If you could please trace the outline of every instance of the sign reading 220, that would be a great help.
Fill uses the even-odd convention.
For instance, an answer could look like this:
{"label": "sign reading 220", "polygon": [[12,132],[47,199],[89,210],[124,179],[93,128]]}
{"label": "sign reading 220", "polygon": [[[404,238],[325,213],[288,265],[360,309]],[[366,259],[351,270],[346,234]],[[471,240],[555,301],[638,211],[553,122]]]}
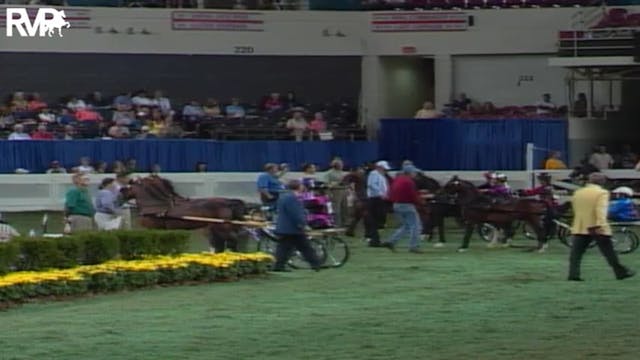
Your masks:
{"label": "sign reading 220", "polygon": [[253,54],[254,52],[254,47],[250,46],[234,46],[234,53],[237,54]]}

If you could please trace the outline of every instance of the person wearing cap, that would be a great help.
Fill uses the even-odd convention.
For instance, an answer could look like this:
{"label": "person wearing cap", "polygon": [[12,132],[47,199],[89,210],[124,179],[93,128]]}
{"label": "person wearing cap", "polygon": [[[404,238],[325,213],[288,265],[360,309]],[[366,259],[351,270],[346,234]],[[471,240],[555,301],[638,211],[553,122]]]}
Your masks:
{"label": "person wearing cap", "polygon": [[506,199],[511,197],[511,189],[507,183],[507,179],[506,175],[502,174],[494,174],[491,178],[495,177],[495,181],[492,181],[493,186],[486,189],[482,190],[486,194],[500,198]]}
{"label": "person wearing cap", "polygon": [[106,178],[102,180],[95,202],[95,206],[96,212],[94,216],[94,219],[99,230],[115,230],[120,228],[122,223],[121,209],[118,203],[118,186],[114,178]]}
{"label": "person wearing cap", "polygon": [[543,221],[546,236],[548,237],[553,234],[554,222],[558,215],[558,204],[556,200],[551,182],[552,178],[548,173],[543,172],[543,173],[538,174],[537,178],[540,185],[530,189],[522,189],[518,191],[518,195],[524,197],[535,196],[547,205],[547,209]]}
{"label": "person wearing cap", "polygon": [[2,214],[0,214],[0,243],[7,242],[11,240],[14,237],[20,236],[19,232],[12,226],[6,222],[2,216]]}
{"label": "person wearing cap", "polygon": [[336,227],[343,227],[347,226],[349,220],[348,219],[349,212],[348,207],[348,199],[347,187],[343,182],[344,177],[345,179],[346,174],[342,160],[338,159],[334,159],[330,164],[330,168],[325,175],[325,181],[329,188],[329,194],[336,221]]}
{"label": "person wearing cap", "polygon": [[400,227],[395,231],[387,242],[383,243],[383,246],[393,250],[400,237],[407,233],[410,235],[409,252],[414,253],[423,253],[419,245],[421,230],[421,224],[416,207],[421,201],[414,179],[418,171],[416,167],[411,164],[408,164],[402,167],[402,173],[396,176],[390,187],[389,198],[393,203],[393,207],[394,213],[398,216],[401,221]]}
{"label": "person wearing cap", "polygon": [[74,232],[93,229],[93,218],[95,211],[88,190],[90,179],[86,174],[78,173],[71,177],[74,185],[70,190],[68,190],[65,196],[65,216],[66,222],[69,226],[69,230],[72,234]]}
{"label": "person wearing cap", "polygon": [[496,175],[493,171],[488,171],[483,174],[483,175],[485,179],[485,183],[477,187],[481,190],[485,189],[489,189],[495,186],[497,182]]}
{"label": "person wearing cap", "polygon": [[275,206],[279,195],[284,189],[282,184],[278,177],[279,167],[274,163],[267,163],[264,167],[264,173],[260,174],[257,179],[257,188],[263,205],[268,206]]}
{"label": "person wearing cap", "polygon": [[573,238],[569,261],[569,270],[568,281],[582,281],[580,274],[580,266],[583,255],[591,242],[595,241],[604,257],[612,268],[617,279],[621,280],[633,276],[634,272],[620,264],[611,239],[612,231],[607,219],[607,212],[609,205],[609,192],[602,187],[606,182],[606,176],[601,173],[593,173],[589,175],[588,184],[584,187],[574,192],[572,199],[572,204],[574,215],[571,231]]}
{"label": "person wearing cap", "polygon": [[307,223],[305,210],[302,202],[299,198],[304,190],[304,188],[300,180],[292,180],[286,185],[289,191],[281,193],[277,201],[277,213],[276,226],[274,232],[279,238],[276,253],[276,258],[273,271],[289,271],[285,266],[289,259],[293,250],[299,251],[315,271],[320,269],[321,264],[305,232],[307,228]]}
{"label": "person wearing cap", "polygon": [[390,167],[387,161],[382,160],[375,163],[375,167],[369,174],[367,180],[367,210],[365,218],[365,236],[369,241],[369,246],[373,247],[377,247],[381,246],[378,229],[384,224],[387,213],[387,206],[386,202],[388,198],[389,183],[387,179],[386,174]]}
{"label": "person wearing cap", "polygon": [[608,210],[608,218],[613,221],[620,222],[632,222],[640,220],[640,217],[633,201],[634,192],[631,188],[622,186],[615,189],[611,192],[614,198],[610,203]]}

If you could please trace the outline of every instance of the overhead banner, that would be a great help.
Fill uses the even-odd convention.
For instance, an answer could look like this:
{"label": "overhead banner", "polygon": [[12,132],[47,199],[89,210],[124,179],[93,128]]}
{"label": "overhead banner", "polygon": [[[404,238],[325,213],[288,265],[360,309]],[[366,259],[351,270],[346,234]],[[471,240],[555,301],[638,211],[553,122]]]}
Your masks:
{"label": "overhead banner", "polygon": [[264,25],[263,14],[258,12],[218,12],[196,11],[174,11],[171,16],[172,26],[172,30],[212,31],[264,31]]}
{"label": "overhead banner", "polygon": [[468,27],[468,15],[462,12],[384,12],[380,13],[372,13],[371,28],[371,32],[419,32],[442,31],[465,31]]}
{"label": "overhead banner", "polygon": [[[74,8],[56,8],[56,10],[63,10],[65,15],[64,19],[70,24],[70,29],[84,29],[91,28],[91,10]],[[27,13],[32,24],[35,21],[39,8],[37,7],[26,7]],[[0,7],[0,27],[5,28],[6,26],[6,10],[7,6],[3,7]],[[10,9],[18,6],[9,6]]]}

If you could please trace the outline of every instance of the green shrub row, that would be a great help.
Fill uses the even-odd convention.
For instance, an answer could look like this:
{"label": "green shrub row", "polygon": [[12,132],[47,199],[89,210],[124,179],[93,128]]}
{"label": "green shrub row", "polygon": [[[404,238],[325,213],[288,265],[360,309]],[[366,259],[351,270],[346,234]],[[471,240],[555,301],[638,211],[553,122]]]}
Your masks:
{"label": "green shrub row", "polygon": [[27,237],[17,237],[6,243],[0,243],[0,275],[12,271],[39,270],[54,268],[63,269],[83,265],[101,264],[107,261],[116,259],[131,260],[151,255],[173,255],[182,253],[187,250],[190,233],[186,231],[135,230],[124,230],[109,232],[91,232],[79,233],[59,238]]}
{"label": "green shrub row", "polygon": [[89,294],[113,292],[124,290],[130,290],[159,285],[163,286],[197,282],[232,281],[248,275],[266,273],[270,262],[266,261],[241,260],[234,266],[224,268],[192,263],[188,266],[179,268],[168,268],[146,271],[126,271],[89,274],[81,280],[71,280],[49,281],[37,283],[31,283],[0,287],[0,308],[39,298],[51,298],[58,299]]}

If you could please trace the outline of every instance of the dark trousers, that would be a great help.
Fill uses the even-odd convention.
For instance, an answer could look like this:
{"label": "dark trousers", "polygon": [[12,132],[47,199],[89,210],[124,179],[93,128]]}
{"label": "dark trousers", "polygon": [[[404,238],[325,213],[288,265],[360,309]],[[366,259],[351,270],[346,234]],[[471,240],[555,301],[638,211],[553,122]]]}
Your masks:
{"label": "dark trousers", "polygon": [[366,199],[367,209],[364,221],[365,231],[365,237],[370,239],[370,245],[376,246],[380,244],[380,239],[378,231],[383,226],[387,216],[388,208],[387,202],[383,199],[379,197],[375,197]]}
{"label": "dark trousers", "polygon": [[613,247],[611,236],[599,235],[592,236],[590,235],[573,235],[573,242],[570,254],[569,267],[569,279],[576,279],[580,277],[580,266],[583,255],[591,242],[595,241],[600,251],[612,268],[617,278],[621,277],[628,273],[628,269],[619,263],[618,257]]}
{"label": "dark trousers", "polygon": [[276,251],[276,260],[274,268],[279,269],[283,269],[290,258],[294,250],[298,250],[309,264],[315,269],[320,267],[320,262],[306,235],[302,234],[288,234],[284,235],[280,235]]}

